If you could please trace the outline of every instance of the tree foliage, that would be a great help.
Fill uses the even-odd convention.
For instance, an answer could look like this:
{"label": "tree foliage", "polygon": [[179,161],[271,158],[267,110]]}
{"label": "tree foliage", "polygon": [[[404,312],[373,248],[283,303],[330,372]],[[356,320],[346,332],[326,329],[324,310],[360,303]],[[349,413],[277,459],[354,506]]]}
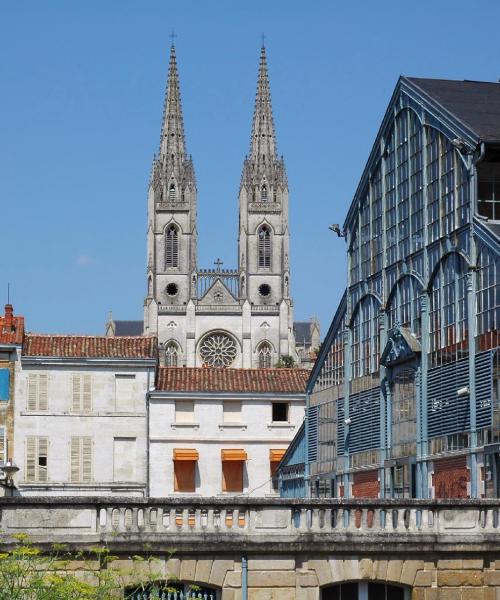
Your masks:
{"label": "tree foliage", "polygon": [[[11,537],[14,545],[11,550],[0,553],[0,600],[110,600],[124,597],[123,589],[148,590],[151,598],[154,598],[155,581],[164,578],[164,573],[160,569],[160,560],[153,558],[131,557],[126,570],[114,569],[110,566],[118,557],[111,555],[109,549],[104,546],[93,547],[89,552],[70,553],[63,545],[54,545],[49,552],[43,552],[33,545],[26,534],[18,534]],[[131,598],[132,592],[124,596]]]}

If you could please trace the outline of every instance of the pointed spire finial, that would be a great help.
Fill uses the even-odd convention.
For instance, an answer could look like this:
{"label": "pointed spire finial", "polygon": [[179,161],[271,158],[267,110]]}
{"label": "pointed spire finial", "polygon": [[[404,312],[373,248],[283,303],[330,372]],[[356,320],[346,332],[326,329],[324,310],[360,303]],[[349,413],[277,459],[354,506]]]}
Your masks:
{"label": "pointed spire finial", "polygon": [[168,76],[164,105],[163,119],[160,144],[160,154],[174,160],[180,164],[184,161],[186,153],[184,129],[180,89],[175,47],[174,43],[175,33],[172,33],[172,44],[170,48],[170,54]]}
{"label": "pointed spire finial", "polygon": [[266,53],[264,42],[266,36],[263,36],[261,51],[254,113],[252,131],[250,154],[251,160],[256,163],[276,160],[276,143],[269,82]]}
{"label": "pointed spire finial", "polygon": [[174,29],[172,29],[172,31],[170,35],[171,41],[171,47],[174,47],[175,45],[175,39],[177,36]]}

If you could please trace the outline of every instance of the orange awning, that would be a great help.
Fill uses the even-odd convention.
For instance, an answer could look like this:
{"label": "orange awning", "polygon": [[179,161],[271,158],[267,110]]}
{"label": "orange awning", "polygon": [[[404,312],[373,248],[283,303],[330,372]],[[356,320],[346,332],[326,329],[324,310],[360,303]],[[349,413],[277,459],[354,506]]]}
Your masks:
{"label": "orange awning", "polygon": [[270,449],[269,454],[270,462],[279,462],[282,458],[286,452],[286,449]]}
{"label": "orange awning", "polygon": [[174,449],[174,455],[173,457],[174,461],[197,461],[199,458],[199,452],[195,449]]}
{"label": "orange awning", "polygon": [[221,459],[224,463],[224,461],[247,461],[247,454],[245,450],[239,449],[222,449],[221,452]]}

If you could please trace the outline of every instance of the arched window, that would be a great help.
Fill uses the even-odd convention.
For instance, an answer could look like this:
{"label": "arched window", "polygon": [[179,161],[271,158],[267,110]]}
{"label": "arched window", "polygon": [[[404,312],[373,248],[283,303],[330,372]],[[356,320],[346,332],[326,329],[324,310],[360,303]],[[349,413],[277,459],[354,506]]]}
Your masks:
{"label": "arched window", "polygon": [[170,202],[174,202],[176,199],[176,191],[175,184],[171,183],[169,187],[169,200]]}
{"label": "arched window", "polygon": [[358,600],[367,598],[377,600],[410,600],[411,592],[410,588],[387,584],[382,582],[349,582],[327,587],[321,590],[321,600]]}
{"label": "arched window", "polygon": [[175,225],[171,224],[167,229],[165,235],[165,262],[166,268],[178,267],[178,231]]}
{"label": "arched window", "polygon": [[271,368],[272,350],[270,344],[267,342],[262,342],[259,347],[258,352],[258,364],[259,368]]}
{"label": "arched window", "polygon": [[419,304],[419,297],[422,293],[422,286],[418,280],[411,276],[407,276],[399,280],[391,292],[390,298],[388,304],[388,325],[389,329],[393,328],[397,322],[402,326],[409,329],[419,338],[421,334],[421,312]]}
{"label": "arched window", "polygon": [[260,229],[258,233],[258,267],[260,268],[267,269],[271,268],[271,232],[269,226],[263,225]]}
{"label": "arched window", "polygon": [[467,266],[464,260],[459,254],[454,253],[447,256],[440,264],[431,282],[430,303],[430,341],[431,365],[436,366],[464,358],[468,353],[468,325],[467,302]]}
{"label": "arched window", "polygon": [[268,200],[268,194],[267,187],[264,183],[261,188],[261,201],[264,202]]}
{"label": "arched window", "polygon": [[179,349],[176,343],[172,341],[167,344],[165,352],[165,366],[170,367],[176,367],[180,365],[178,365],[179,355]]}
{"label": "arched window", "polygon": [[372,295],[363,297],[357,306],[352,326],[352,379],[366,376],[379,371],[379,357],[380,349],[378,319],[379,303]]}

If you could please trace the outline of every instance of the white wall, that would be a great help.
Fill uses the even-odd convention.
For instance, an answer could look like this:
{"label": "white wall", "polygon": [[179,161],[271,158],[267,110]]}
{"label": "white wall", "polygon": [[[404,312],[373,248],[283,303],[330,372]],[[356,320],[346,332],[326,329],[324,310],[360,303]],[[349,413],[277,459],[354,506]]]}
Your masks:
{"label": "white wall", "polygon": [[[20,365],[16,375],[15,426],[15,451],[14,460],[21,469],[16,476],[19,492],[23,495],[53,494],[64,495],[99,495],[112,493],[143,496],[146,482],[146,395],[148,387],[148,367],[123,365],[87,365],[83,362],[71,364],[25,364]],[[26,482],[26,440],[27,436],[43,436],[48,438],[48,483]],[[72,436],[87,436],[92,438],[92,477],[90,482],[70,482],[70,456],[71,440]],[[48,386],[48,411],[29,411],[27,407],[28,380],[30,373],[47,373],[49,377]],[[92,408],[90,412],[72,412],[72,374],[91,374],[92,390]],[[133,385],[133,397],[128,409],[119,411],[116,406],[115,377],[118,373],[136,376]],[[120,476],[114,475],[115,439],[126,441],[127,450],[135,450],[133,460],[124,460],[118,469]],[[127,463],[130,468],[127,478],[124,471]],[[151,382],[155,376],[151,372]]]}
{"label": "white wall", "polygon": [[[244,494],[255,496],[265,496],[271,494],[269,449],[286,449],[304,418],[305,396],[278,394],[274,396],[266,395],[213,395],[177,394],[178,399],[194,399],[195,417],[193,424],[175,425],[175,396],[157,392],[152,394],[150,405],[150,496],[161,497],[174,494],[173,461],[174,448],[195,448],[199,454],[196,482],[196,495],[215,496],[222,494],[222,478],[221,449],[245,449],[248,459],[245,466],[246,476]],[[241,424],[236,425],[223,424],[223,400],[242,400]],[[285,423],[272,423],[271,404],[273,400],[290,402],[289,421]]]}

